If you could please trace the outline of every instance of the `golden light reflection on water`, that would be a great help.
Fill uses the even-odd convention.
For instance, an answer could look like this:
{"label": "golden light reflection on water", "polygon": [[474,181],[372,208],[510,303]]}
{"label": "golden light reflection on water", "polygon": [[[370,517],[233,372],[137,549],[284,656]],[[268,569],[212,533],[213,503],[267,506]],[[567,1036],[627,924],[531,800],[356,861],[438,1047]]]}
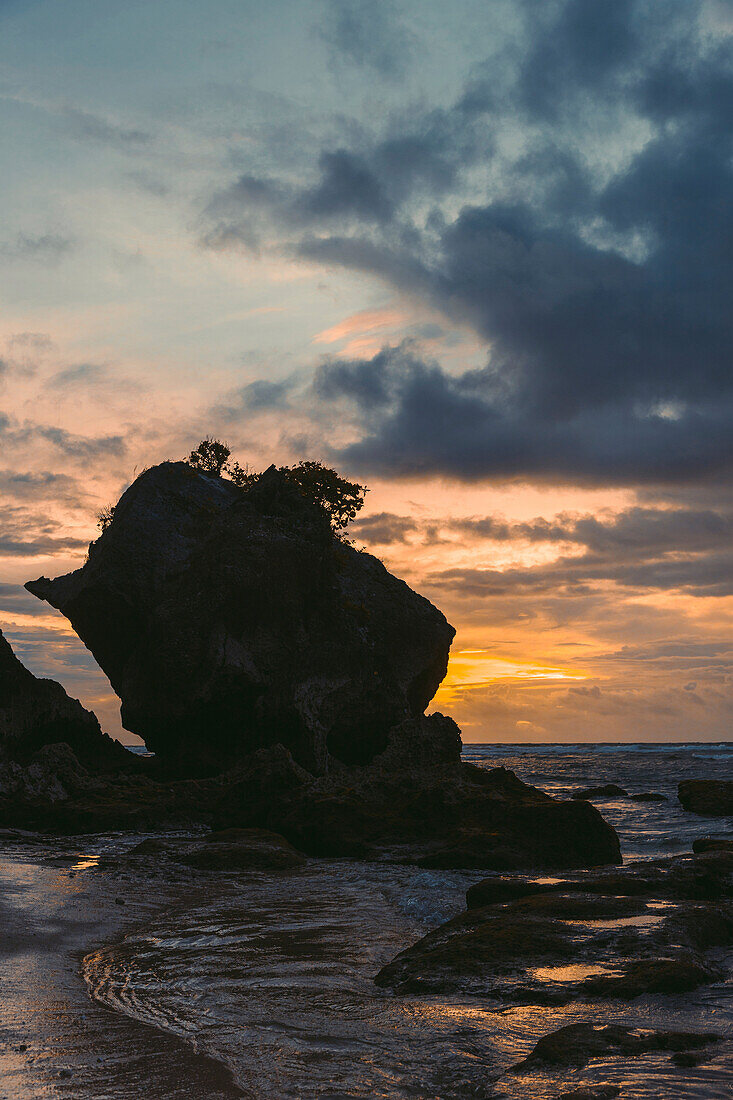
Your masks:
{"label": "golden light reflection on water", "polygon": [[77,862],[73,864],[71,869],[75,871],[86,870],[97,867],[99,864],[99,856],[88,856],[80,858]]}
{"label": "golden light reflection on water", "polygon": [[583,964],[570,964],[562,966],[553,966],[534,968],[528,970],[529,975],[539,981],[546,982],[567,982],[580,981],[587,978],[615,973],[614,971],[601,965]]}

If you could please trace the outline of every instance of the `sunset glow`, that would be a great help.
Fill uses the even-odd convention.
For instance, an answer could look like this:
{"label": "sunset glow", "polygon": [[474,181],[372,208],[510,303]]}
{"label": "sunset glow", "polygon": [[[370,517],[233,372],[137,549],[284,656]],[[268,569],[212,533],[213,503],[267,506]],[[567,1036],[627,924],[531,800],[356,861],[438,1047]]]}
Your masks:
{"label": "sunset glow", "polygon": [[[24,580],[76,569],[97,532],[94,516],[150,464],[185,455],[206,433],[226,438],[238,460],[256,470],[305,458],[321,459],[371,488],[350,536],[440,607],[458,630],[448,676],[434,703],[454,712],[468,740],[509,740],[531,727],[562,739],[723,738],[733,713],[730,450],[729,266],[717,253],[725,222],[730,180],[709,70],[726,71],[730,24],[719,5],[692,5],[658,30],[640,26],[596,84],[573,54],[577,44],[552,4],[531,20],[522,5],[375,4],[368,37],[320,4],[210,5],[205,29],[195,5],[101,6],[89,25],[82,4],[4,5],[4,137],[16,153],[6,169],[0,271],[4,308],[0,326],[1,466],[0,619],[14,645],[35,671],[56,676],[86,701],[103,699],[104,724],[123,737],[110,687],[68,627],[22,591]],[[664,71],[685,42],[687,107],[654,91],[643,75]],[[647,171],[668,188],[660,200],[647,182]]]}

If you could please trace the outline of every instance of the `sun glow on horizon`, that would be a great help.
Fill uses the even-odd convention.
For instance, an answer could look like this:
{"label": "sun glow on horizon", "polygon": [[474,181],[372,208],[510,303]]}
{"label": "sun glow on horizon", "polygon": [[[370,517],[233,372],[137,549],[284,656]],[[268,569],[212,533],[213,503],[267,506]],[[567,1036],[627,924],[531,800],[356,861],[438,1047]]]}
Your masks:
{"label": "sun glow on horizon", "polygon": [[432,702],[438,705],[452,703],[462,691],[497,683],[522,683],[556,681],[582,681],[590,677],[584,672],[499,656],[485,649],[465,649],[450,655],[446,676]]}

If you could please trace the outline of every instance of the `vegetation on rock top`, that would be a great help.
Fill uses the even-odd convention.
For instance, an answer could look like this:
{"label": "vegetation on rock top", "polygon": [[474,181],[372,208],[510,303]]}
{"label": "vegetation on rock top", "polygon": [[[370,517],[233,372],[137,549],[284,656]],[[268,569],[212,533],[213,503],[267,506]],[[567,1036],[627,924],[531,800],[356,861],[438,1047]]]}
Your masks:
{"label": "vegetation on rock top", "polygon": [[[302,461],[292,466],[283,466],[277,468],[299,491],[303,497],[323,509],[328,516],[332,529],[336,532],[341,532],[362,508],[367,490],[365,486],[342,477],[333,469],[317,461]],[[220,440],[206,437],[190,454],[186,460],[191,467],[212,477],[221,477],[226,474],[233,483],[247,491],[256,484],[262,475],[242,466],[232,458],[229,446]]]}

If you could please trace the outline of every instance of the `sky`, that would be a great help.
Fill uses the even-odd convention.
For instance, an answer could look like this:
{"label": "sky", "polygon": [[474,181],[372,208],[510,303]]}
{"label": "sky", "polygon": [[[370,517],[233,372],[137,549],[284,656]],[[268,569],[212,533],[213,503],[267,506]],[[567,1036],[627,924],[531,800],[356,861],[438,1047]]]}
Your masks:
{"label": "sky", "polygon": [[455,716],[468,742],[729,740],[733,713],[733,159],[733,2],[713,0],[221,0],[0,0],[0,140],[5,153],[0,195],[0,625],[28,668],[59,680],[126,741],[111,687],[63,618],[22,590],[24,580],[76,569],[97,533],[96,517],[147,465],[184,456],[207,434],[225,438],[242,466],[322,460],[371,489],[351,536],[441,608],[457,630],[448,674],[433,705]]}

